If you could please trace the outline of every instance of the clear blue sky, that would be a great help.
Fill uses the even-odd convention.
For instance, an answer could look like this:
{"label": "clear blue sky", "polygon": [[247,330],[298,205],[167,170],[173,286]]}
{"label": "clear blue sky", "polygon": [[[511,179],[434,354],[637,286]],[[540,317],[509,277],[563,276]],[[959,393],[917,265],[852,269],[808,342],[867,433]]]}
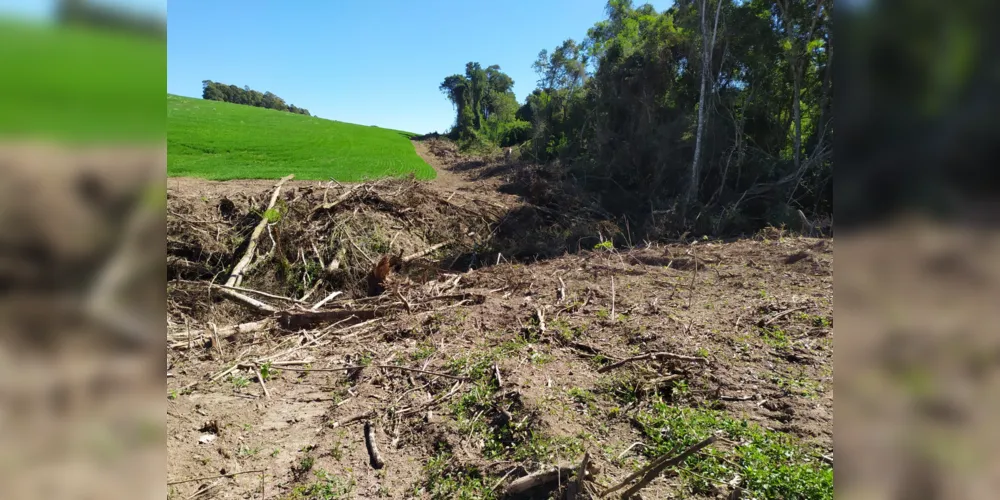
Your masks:
{"label": "clear blue sky", "polygon": [[[168,12],[168,93],[200,98],[202,80],[212,80],[271,92],[323,118],[421,133],[444,131],[454,123],[453,107],[437,88],[446,76],[464,71],[465,63],[475,60],[485,66],[497,64],[515,80],[514,90],[520,102],[534,89],[537,78],[531,67],[540,49],[552,50],[566,38],[583,39],[588,28],[604,17],[605,0],[517,0],[502,2],[446,0],[414,1],[280,0],[170,0]],[[670,6],[672,0],[650,1],[660,11]]]}
{"label": "clear blue sky", "polygon": [[[0,0],[0,15],[11,16],[33,19],[50,19],[57,4],[56,0]],[[167,0],[90,0],[96,3],[119,7],[144,14],[158,14],[162,16],[166,15],[167,9]]]}

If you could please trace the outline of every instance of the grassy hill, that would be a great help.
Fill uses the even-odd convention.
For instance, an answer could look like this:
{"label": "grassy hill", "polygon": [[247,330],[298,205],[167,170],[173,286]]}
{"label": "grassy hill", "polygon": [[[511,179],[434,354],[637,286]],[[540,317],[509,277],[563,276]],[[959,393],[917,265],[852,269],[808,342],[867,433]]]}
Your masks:
{"label": "grassy hill", "polygon": [[166,41],[128,34],[110,33],[94,28],[54,26],[50,24],[0,19],[0,67],[6,76],[0,79],[0,136],[41,138],[65,141],[106,142],[162,140],[165,127],[162,108],[166,89]]}
{"label": "grassy hill", "polygon": [[293,172],[299,180],[336,180],[349,182],[381,177],[406,175],[412,172],[420,179],[431,179],[437,174],[416,153],[409,139],[413,134],[399,131],[346,123],[256,107],[167,95],[168,176],[192,176],[218,180],[245,178],[279,178]]}

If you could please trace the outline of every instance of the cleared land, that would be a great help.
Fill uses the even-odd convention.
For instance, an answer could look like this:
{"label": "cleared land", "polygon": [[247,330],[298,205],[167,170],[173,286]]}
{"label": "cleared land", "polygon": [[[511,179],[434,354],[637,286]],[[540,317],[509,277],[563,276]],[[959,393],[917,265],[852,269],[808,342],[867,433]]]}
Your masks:
{"label": "cleared land", "polygon": [[[169,352],[168,357],[168,478],[171,498],[186,498],[203,489],[223,498],[279,498],[498,498],[518,479],[557,463],[576,468],[586,452],[592,468],[579,499],[593,498],[659,457],[673,456],[715,434],[719,438],[641,488],[643,498],[726,498],[738,487],[748,499],[833,499],[833,333],[832,240],[800,238],[775,229],[737,242],[692,241],[617,250],[575,234],[597,234],[596,223],[533,167],[462,157],[445,141],[428,141],[416,147],[442,174],[442,183],[387,180],[351,186],[286,182],[272,211],[265,210],[274,183],[186,181],[168,189]],[[247,248],[247,238],[262,218],[270,222],[240,287],[259,304],[238,301],[218,287]],[[368,298],[365,279],[382,253],[413,255],[429,250],[425,256],[394,263],[382,295]],[[561,498],[575,482],[569,475],[542,485],[535,498]],[[373,460],[365,440],[368,427],[384,466]],[[604,498],[619,498],[633,483]],[[268,313],[261,303],[283,312]]]}
{"label": "cleared land", "polygon": [[414,174],[417,179],[432,179],[435,171],[417,155],[409,139],[414,134],[375,127],[352,124],[249,106],[168,95],[168,175],[198,177],[216,180],[241,179],[277,179],[292,173],[300,180],[336,180],[346,182]]}

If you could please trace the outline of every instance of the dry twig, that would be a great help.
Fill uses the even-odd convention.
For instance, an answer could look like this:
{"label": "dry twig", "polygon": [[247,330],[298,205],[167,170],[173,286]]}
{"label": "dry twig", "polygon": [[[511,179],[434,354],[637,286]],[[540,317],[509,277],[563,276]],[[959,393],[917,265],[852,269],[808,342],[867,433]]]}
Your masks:
{"label": "dry twig", "polygon": [[231,289],[227,288],[220,288],[220,293],[226,297],[234,300],[244,305],[248,306],[262,314],[273,314],[278,312],[278,309],[270,305]]}
{"label": "dry twig", "polygon": [[265,383],[265,381],[259,368],[255,368],[257,377],[263,390],[266,399],[270,399],[270,395]]}
{"label": "dry twig", "polygon": [[340,427],[348,424],[366,419],[372,417],[375,411],[370,410],[357,414],[341,421],[332,423],[330,427],[335,428]]}
{"label": "dry twig", "polygon": [[219,475],[202,477],[195,478],[183,480],[168,482],[167,486],[205,480],[209,480],[222,478],[226,478],[234,476],[239,475],[254,473],[262,473],[267,471],[262,469],[260,470],[255,470],[236,472]]}
{"label": "dry twig", "polygon": [[319,301],[310,308],[310,311],[316,311],[325,304],[336,297],[342,294],[342,291],[334,291],[321,300]]}
{"label": "dry twig", "polygon": [[702,364],[708,364],[708,359],[694,356],[687,356],[675,354],[667,352],[652,352],[627,358],[598,369],[598,373],[603,373],[620,367],[632,362],[646,360],[654,360],[658,361],[667,359],[671,359]]}
{"label": "dry twig", "polygon": [[767,326],[771,324],[775,321],[793,312],[799,311],[807,308],[807,306],[801,306],[799,307],[791,308],[774,314],[766,318],[761,319],[758,323],[758,326],[762,328]]}
{"label": "dry twig", "polygon": [[653,460],[646,466],[632,474],[616,485],[607,489],[599,494],[600,497],[604,497],[624,487],[629,483],[637,478],[641,477],[640,481],[621,494],[621,498],[625,499],[629,498],[640,490],[659,475],[662,471],[669,467],[679,464],[685,460],[691,455],[716,441],[717,437],[714,435],[692,446],[680,454],[672,458],[663,456]]}
{"label": "dry twig", "polygon": [[560,466],[542,470],[532,474],[520,478],[512,482],[505,488],[503,496],[508,497],[519,495],[536,488],[553,482],[560,481],[564,478],[568,478],[577,468],[573,466]]}
{"label": "dry twig", "polygon": [[427,255],[441,248],[450,244],[452,242],[448,241],[433,245],[425,249],[402,258],[400,262],[407,263]]}

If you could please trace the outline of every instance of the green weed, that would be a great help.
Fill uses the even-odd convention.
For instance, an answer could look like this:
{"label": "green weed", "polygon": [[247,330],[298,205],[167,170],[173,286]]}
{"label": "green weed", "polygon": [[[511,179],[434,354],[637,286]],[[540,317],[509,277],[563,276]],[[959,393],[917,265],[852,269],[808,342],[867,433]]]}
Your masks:
{"label": "green weed", "polygon": [[313,472],[316,480],[309,484],[296,486],[288,496],[284,497],[285,500],[332,500],[349,498],[355,485],[353,478],[345,479],[339,476],[329,474],[325,471],[321,470],[317,470]]}
{"label": "green weed", "polygon": [[767,430],[746,421],[734,419],[719,411],[675,407],[657,401],[649,412],[639,412],[637,418],[651,443],[648,453],[651,457],[675,453],[700,441],[717,431],[721,431],[727,439],[738,444],[731,448],[710,447],[688,458],[678,472],[692,493],[706,495],[711,494],[713,483],[723,484],[738,474],[743,478],[742,487],[746,490],[748,498],[771,499],[811,499],[824,500],[833,498],[833,469],[815,458],[816,453],[792,437],[782,433]]}

